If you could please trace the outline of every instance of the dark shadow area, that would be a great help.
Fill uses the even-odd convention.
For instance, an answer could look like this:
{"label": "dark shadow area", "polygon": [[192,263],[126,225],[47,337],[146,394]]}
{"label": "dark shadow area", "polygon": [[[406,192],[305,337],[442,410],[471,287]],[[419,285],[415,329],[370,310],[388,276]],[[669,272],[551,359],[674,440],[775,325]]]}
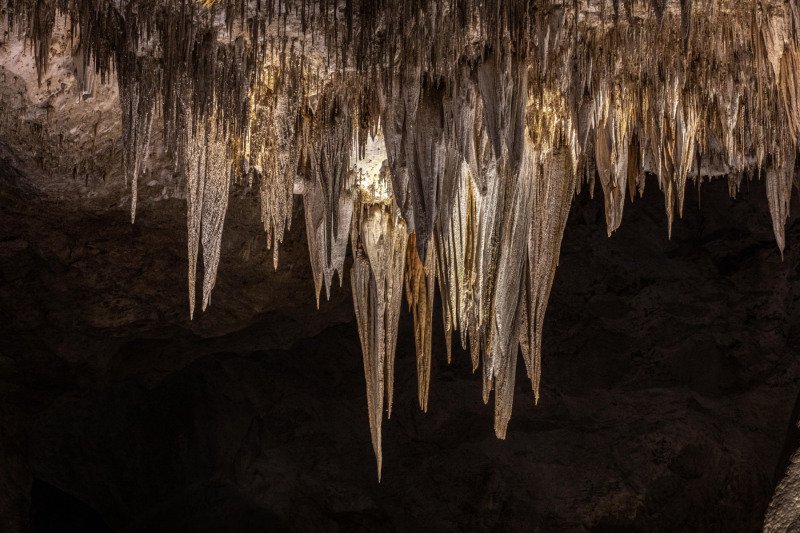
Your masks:
{"label": "dark shadow area", "polygon": [[542,395],[537,407],[520,361],[513,414],[505,442],[493,436],[493,402],[482,404],[480,379],[454,336],[453,364],[446,364],[441,316],[436,308],[429,413],[419,411],[413,329],[407,310],[401,317],[392,418],[383,424],[384,478],[378,484],[369,435],[362,360],[347,281],[316,311],[299,207],[276,273],[259,228],[257,203],[246,195],[234,201],[228,217],[218,283],[210,309],[189,323],[186,302],[185,224],[181,202],[166,202],[140,214],[132,228],[127,213],[73,214],[51,205],[17,203],[0,211],[0,470],[0,504],[36,531],[72,523],[81,530],[106,523],[116,531],[462,531],[654,531],[758,531],[787,445],[800,377],[800,225],[794,217],[787,228],[787,250],[782,261],[774,243],[763,183],[745,183],[738,200],[729,200],[725,181],[704,184],[700,195],[688,190],[684,218],[676,221],[669,241],[662,197],[652,180],[643,198],[627,205],[621,230],[607,238],[601,200],[582,193],[571,210],[545,326]]}
{"label": "dark shadow area", "polygon": [[112,531],[98,513],[84,502],[37,478],[33,482],[31,492],[31,513],[30,524],[32,533],[102,533]]}

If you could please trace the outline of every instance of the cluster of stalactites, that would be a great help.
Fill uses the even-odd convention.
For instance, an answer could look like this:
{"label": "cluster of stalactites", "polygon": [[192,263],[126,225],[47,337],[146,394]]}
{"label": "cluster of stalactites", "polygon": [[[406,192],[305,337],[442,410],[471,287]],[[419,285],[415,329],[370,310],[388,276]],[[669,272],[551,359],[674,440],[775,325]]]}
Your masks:
{"label": "cluster of stalactites", "polygon": [[434,288],[439,287],[448,353],[454,334],[471,354],[473,368],[481,372],[486,403],[494,390],[496,435],[505,437],[513,401],[517,356],[522,355],[536,402],[540,395],[542,327],[570,203],[584,183],[602,188],[609,234],[620,226],[626,201],[644,190],[646,172],[655,175],[664,194],[668,233],[676,213],[681,217],[687,181],[727,175],[733,195],[743,177],[764,176],[778,247],[783,250],[800,126],[800,15],[794,0],[611,0],[467,1],[281,0],[261,2],[217,1],[7,0],[9,9],[33,41],[40,75],[46,70],[47,42],[57,8],[69,12],[85,63],[104,75],[116,68],[121,93],[127,174],[134,188],[146,161],[152,121],[161,116],[166,142],[187,185],[191,313],[198,253],[203,251],[203,308],[213,288],[231,179],[248,177],[260,190],[262,220],[277,268],[278,247],[290,222],[294,192],[301,192],[317,302],[324,287],[329,296],[335,273],[342,282],[349,241],[352,247],[351,284],[364,360],[371,434],[380,472],[382,416],[391,410],[397,324],[404,291],[413,316],[421,409],[428,409]]}
{"label": "cluster of stalactites", "polygon": [[[370,427],[379,468],[382,462],[380,437],[383,412],[391,413],[394,356],[403,288],[414,320],[420,408],[427,411],[431,368],[431,344],[436,280],[440,289],[449,359],[451,336],[458,331],[464,348],[470,348],[474,370],[482,366],[484,399],[487,403],[495,390],[495,431],[504,438],[511,412],[518,355],[523,356],[535,396],[538,401],[542,323],[567,214],[579,178],[577,133],[562,96],[549,92],[533,98],[527,76],[528,64],[509,50],[502,53],[487,53],[478,64],[462,64],[457,82],[404,77],[393,89],[393,98],[379,94],[381,123],[377,138],[383,137],[383,165],[370,167],[391,201],[377,197],[363,184],[357,195],[342,195],[351,216],[353,266],[351,272],[352,291],[364,359]],[[306,210],[307,219],[321,235],[332,235],[331,218],[311,218],[315,210]],[[324,204],[325,188],[307,188],[304,205]],[[373,157],[370,136],[364,150],[354,153],[351,174],[365,157]],[[309,228],[309,246],[314,263],[324,239],[314,239]],[[316,271],[327,267],[325,256],[320,258]],[[338,134],[326,142],[339,146]],[[332,121],[330,131],[338,132]]]}

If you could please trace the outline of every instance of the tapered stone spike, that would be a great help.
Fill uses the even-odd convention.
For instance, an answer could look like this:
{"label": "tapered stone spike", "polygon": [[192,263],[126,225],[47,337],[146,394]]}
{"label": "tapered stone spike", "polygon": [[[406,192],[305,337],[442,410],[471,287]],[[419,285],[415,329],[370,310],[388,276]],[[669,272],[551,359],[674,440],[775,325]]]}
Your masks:
{"label": "tapered stone spike", "polygon": [[[202,244],[204,274],[202,296],[202,310],[207,308],[216,279],[220,256],[223,226],[227,211],[231,172],[228,150],[218,131],[213,119],[199,121],[195,126],[186,129],[185,152],[182,156],[183,170],[187,185],[187,204],[190,318],[193,318],[195,306],[195,285],[198,255]],[[187,111],[184,123],[194,122],[191,113]]]}
{"label": "tapered stone spike", "polygon": [[376,456],[379,480],[382,466],[381,429],[384,406],[390,417],[393,398],[394,364],[397,339],[397,328],[402,298],[407,237],[405,224],[400,216],[392,208],[381,205],[358,203],[352,241],[354,262],[351,278],[353,297],[362,349],[367,390],[369,416],[373,448]]}
{"label": "tapered stone spike", "polygon": [[417,364],[418,386],[418,397],[419,405],[423,412],[427,412],[429,395],[431,364],[432,331],[434,296],[436,252],[434,246],[428,246],[428,253],[424,264],[419,255],[419,249],[416,245],[416,234],[412,234],[409,238],[406,253],[406,270],[405,274],[407,299],[413,316]]}

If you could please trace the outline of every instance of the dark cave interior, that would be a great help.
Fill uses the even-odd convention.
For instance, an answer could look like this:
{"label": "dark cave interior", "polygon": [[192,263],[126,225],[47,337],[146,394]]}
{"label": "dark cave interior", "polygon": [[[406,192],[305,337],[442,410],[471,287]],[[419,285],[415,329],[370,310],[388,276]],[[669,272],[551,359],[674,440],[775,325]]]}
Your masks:
{"label": "dark cave interior", "polygon": [[494,438],[491,408],[481,402],[480,377],[471,371],[468,353],[454,347],[453,364],[447,365],[438,305],[434,315],[433,366],[428,414],[417,408],[413,327],[405,302],[398,341],[394,411],[384,426],[384,475],[378,484],[370,442],[360,347],[346,280],[316,312],[304,240],[302,208],[297,207],[280,268],[273,273],[263,235],[249,229],[258,223],[256,200],[245,192],[231,199],[217,289],[210,309],[190,323],[186,311],[184,222],[172,199],[143,210],[132,227],[123,208],[95,214],[76,212],[36,197],[19,184],[19,175],[6,163],[0,190],[0,435],[0,519],[10,526],[40,531],[489,530],[759,530],[773,490],[797,444],[800,331],[800,218],[789,219],[783,261],[775,245],[762,181],[747,181],[734,201],[721,179],[687,191],[685,212],[668,241],[662,196],[651,179],[642,198],[626,208],[624,225],[608,239],[601,200],[583,192],[572,205],[545,325],[543,383],[540,404],[534,407],[529,382],[518,379],[514,412],[505,442]]}

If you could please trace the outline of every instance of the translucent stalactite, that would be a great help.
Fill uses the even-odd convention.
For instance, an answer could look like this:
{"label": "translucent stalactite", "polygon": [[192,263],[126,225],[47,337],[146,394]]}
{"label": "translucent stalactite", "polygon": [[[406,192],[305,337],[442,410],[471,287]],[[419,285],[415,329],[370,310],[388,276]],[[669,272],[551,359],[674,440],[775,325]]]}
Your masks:
{"label": "translucent stalactite", "polygon": [[406,292],[409,308],[413,316],[417,364],[418,384],[418,397],[420,408],[427,413],[429,392],[431,365],[432,331],[436,257],[435,248],[429,247],[425,262],[420,259],[418,249],[416,245],[416,234],[412,234],[409,238],[406,253],[406,270],[405,274]]}
{"label": "translucent stalactite", "polygon": [[364,204],[358,203],[352,238],[354,263],[351,275],[353,298],[363,355],[370,425],[373,447],[377,460],[379,480],[382,466],[381,429],[384,405],[390,417],[393,397],[394,364],[399,316],[402,299],[404,270],[406,254],[407,228],[400,215],[394,208],[381,204]]}

